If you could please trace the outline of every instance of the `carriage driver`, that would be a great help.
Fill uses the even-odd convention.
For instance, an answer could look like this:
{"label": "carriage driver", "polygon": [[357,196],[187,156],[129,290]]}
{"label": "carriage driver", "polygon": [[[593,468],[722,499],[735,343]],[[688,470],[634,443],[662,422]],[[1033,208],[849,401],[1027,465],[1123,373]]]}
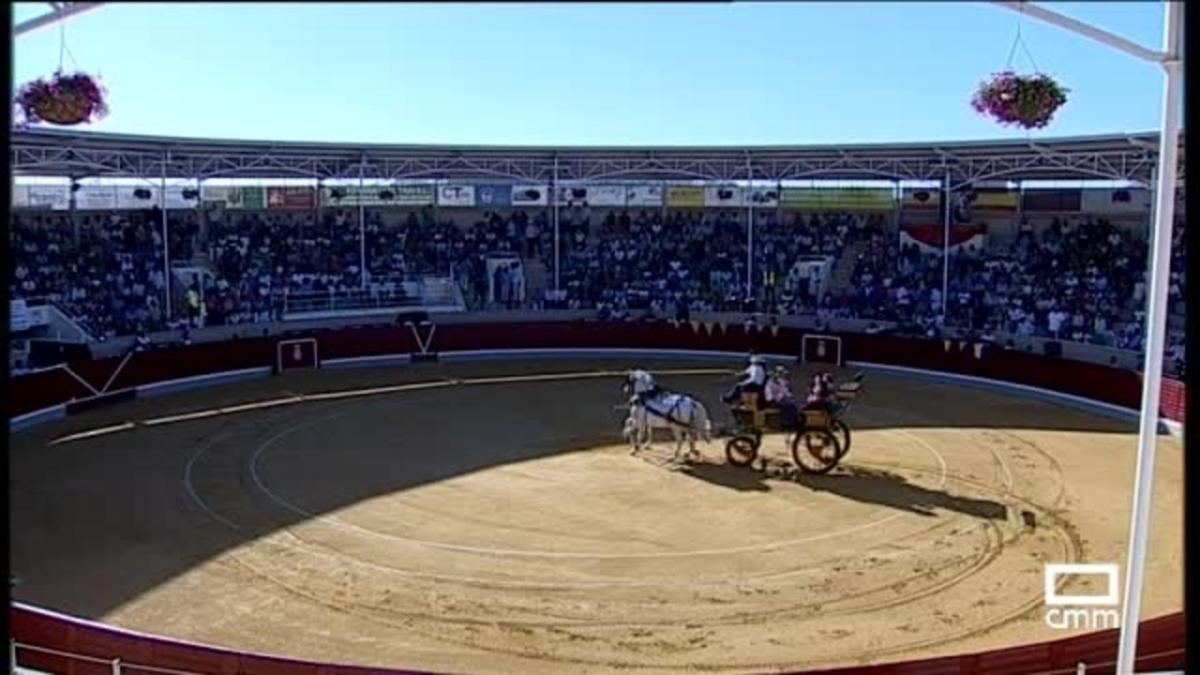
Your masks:
{"label": "carriage driver", "polygon": [[766,384],[767,376],[764,364],[765,360],[760,355],[751,355],[749,359],[749,366],[741,373],[742,378],[733,388],[722,397],[722,401],[729,404],[737,400],[740,395],[747,392],[756,392],[762,395]]}

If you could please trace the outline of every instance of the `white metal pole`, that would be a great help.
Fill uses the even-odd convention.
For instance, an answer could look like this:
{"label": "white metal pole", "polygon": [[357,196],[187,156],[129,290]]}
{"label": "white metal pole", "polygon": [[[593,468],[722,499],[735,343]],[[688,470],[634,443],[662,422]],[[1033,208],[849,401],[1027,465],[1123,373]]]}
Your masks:
{"label": "white metal pole", "polygon": [[550,190],[548,197],[552,206],[552,216],[554,235],[554,286],[556,293],[560,290],[560,233],[558,195],[558,159],[556,155],[554,159]]}
{"label": "white metal pole", "polygon": [[367,278],[365,246],[365,197],[364,182],[365,160],[360,165],[360,173],[359,194],[358,198],[359,204],[360,246],[360,288],[365,289],[367,285]]}
{"label": "white metal pole", "polygon": [[64,2],[55,10],[23,22],[13,28],[13,34],[14,38],[38,29],[51,26],[87,11],[97,8],[106,3],[98,2]]}
{"label": "white metal pole", "polygon": [[745,197],[747,201],[747,289],[746,298],[748,304],[754,302],[753,263],[753,245],[754,215],[750,192],[753,179],[751,156],[748,152],[746,155],[747,185]]}
{"label": "white metal pole", "polygon": [[170,322],[172,314],[171,285],[168,222],[166,202],[166,170],[170,155],[169,149],[165,154],[161,169],[160,205],[163,246],[164,283],[165,293],[165,321]]}
{"label": "white metal pole", "polygon": [[1169,57],[1162,62],[1164,77],[1162,124],[1156,181],[1154,226],[1152,232],[1143,381],[1142,405],[1140,418],[1138,457],[1133,497],[1130,537],[1116,674],[1134,673],[1146,554],[1153,490],[1169,280],[1169,274],[1176,187],[1179,116],[1183,69],[1182,54],[1183,2],[1173,1],[1166,4],[1164,36],[1164,51]]}
{"label": "white metal pole", "polygon": [[942,288],[941,321],[943,332],[946,328],[947,309],[949,302],[949,295],[948,291],[949,281],[950,226],[952,203],[950,169],[946,166],[943,187],[943,209],[944,213],[943,224],[944,229],[943,236],[943,273]]}

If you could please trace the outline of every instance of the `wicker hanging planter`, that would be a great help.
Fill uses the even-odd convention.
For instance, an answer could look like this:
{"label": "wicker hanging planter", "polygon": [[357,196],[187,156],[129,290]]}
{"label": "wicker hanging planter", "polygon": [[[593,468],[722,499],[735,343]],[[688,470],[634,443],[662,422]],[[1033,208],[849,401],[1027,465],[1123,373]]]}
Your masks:
{"label": "wicker hanging planter", "polygon": [[1027,129],[1046,127],[1057,111],[1066,103],[1069,90],[1063,87],[1048,75],[1041,73],[1030,75],[1019,75],[1011,71],[1004,71],[993,75],[991,79],[981,83],[971,102],[972,107],[979,113],[991,117],[1001,124],[1018,126]]}
{"label": "wicker hanging planter", "polygon": [[97,121],[107,114],[104,89],[89,75],[82,73],[64,74],[58,71],[50,80],[40,79],[27,83],[20,88],[15,101],[23,118],[22,124],[47,123],[64,126],[70,126]]}

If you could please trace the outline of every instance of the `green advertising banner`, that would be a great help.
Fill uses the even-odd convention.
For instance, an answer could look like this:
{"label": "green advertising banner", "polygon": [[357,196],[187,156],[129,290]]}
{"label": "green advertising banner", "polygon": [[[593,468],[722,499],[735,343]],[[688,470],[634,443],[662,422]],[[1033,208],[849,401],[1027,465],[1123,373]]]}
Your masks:
{"label": "green advertising banner", "polygon": [[785,187],[781,189],[780,204],[783,209],[811,210],[892,210],[896,203],[893,192],[890,188],[793,188]]}
{"label": "green advertising banner", "polygon": [[435,193],[433,184],[410,184],[406,185],[370,185],[360,186],[352,185],[322,188],[320,198],[322,207],[375,206],[423,206],[433,204]]}

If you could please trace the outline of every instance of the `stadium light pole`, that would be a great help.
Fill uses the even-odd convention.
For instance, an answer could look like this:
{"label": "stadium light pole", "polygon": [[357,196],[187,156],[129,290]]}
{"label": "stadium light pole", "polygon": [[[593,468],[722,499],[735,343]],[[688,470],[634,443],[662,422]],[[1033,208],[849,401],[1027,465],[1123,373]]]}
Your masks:
{"label": "stadium light pole", "polygon": [[1142,403],[1140,412],[1138,458],[1131,513],[1130,535],[1116,671],[1120,675],[1134,672],[1142,590],[1153,488],[1158,427],[1171,247],[1176,187],[1180,100],[1183,74],[1182,38],[1184,4],[1177,0],[1165,2],[1163,52],[1157,52],[1105,31],[1038,6],[1022,2],[997,2],[993,3],[1088,37],[1144,60],[1161,65],[1164,72],[1163,104],[1155,187],[1155,214],[1150,239],[1151,253],[1147,301]]}

